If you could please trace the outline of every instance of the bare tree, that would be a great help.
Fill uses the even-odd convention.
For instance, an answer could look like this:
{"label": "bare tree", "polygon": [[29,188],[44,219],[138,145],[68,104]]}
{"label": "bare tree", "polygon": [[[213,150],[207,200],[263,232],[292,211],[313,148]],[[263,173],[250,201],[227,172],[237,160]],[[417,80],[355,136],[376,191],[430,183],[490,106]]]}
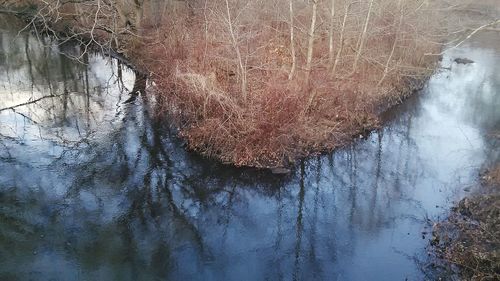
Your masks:
{"label": "bare tree", "polygon": [[288,78],[289,80],[293,79],[294,74],[296,66],[296,58],[294,38],[294,17],[293,0],[289,0],[289,4],[290,24],[290,47],[291,51],[292,63],[291,69]]}
{"label": "bare tree", "polygon": [[244,65],[238,42],[236,36],[231,17],[231,14],[228,0],[225,0],[226,10],[226,14],[227,18],[225,19],[228,26],[229,31],[231,38],[232,45],[235,52],[236,52],[238,65],[239,67],[239,76],[241,80],[241,90],[243,97],[243,98],[246,102],[247,94],[247,80],[246,82],[247,77],[246,68]]}
{"label": "bare tree", "polygon": [[314,39],[315,35],[316,25],[317,10],[318,0],[311,0],[312,2],[312,11],[310,27],[308,38],[306,65],[306,79],[305,79],[308,83],[311,70],[312,61],[314,44]]}
{"label": "bare tree", "polygon": [[144,0],[114,0],[109,2],[113,5],[114,4],[116,10],[121,20],[121,27],[125,27],[128,25],[132,25],[133,22],[133,28],[140,29],[142,20],[143,12]]}
{"label": "bare tree", "polygon": [[391,51],[385,65],[382,77],[381,78],[377,84],[377,86],[380,86],[384,80],[387,75],[389,70],[389,66],[395,51],[397,45],[398,39],[399,34],[403,20],[404,14],[403,9],[402,0],[398,0],[398,9],[397,9],[400,14],[399,16],[399,20],[397,25],[397,29],[395,34],[394,39],[392,46]]}
{"label": "bare tree", "polygon": [[334,37],[333,39],[334,31],[335,9],[335,0],[331,0],[330,12],[330,16],[329,35],[328,33],[329,41],[329,66],[331,67],[333,66],[334,52]]}
{"label": "bare tree", "polygon": [[357,46],[357,51],[353,65],[353,67],[352,71],[355,72],[357,68],[358,63],[363,51],[364,46],[366,39],[368,26],[370,19],[371,14],[374,0],[370,0],[367,15],[365,19],[363,30],[360,36],[360,39],[359,46]]}
{"label": "bare tree", "polygon": [[335,74],[337,66],[340,60],[341,55],[344,47],[344,40],[346,25],[347,20],[349,13],[350,8],[353,3],[350,3],[345,6],[345,9],[340,33],[339,46],[337,53],[335,57],[335,60],[332,67],[332,74]]}

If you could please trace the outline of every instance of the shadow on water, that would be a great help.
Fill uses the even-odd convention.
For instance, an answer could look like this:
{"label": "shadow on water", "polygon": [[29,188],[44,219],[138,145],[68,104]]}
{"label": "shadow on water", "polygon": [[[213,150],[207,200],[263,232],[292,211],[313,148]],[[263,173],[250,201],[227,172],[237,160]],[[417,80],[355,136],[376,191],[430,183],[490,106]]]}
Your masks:
{"label": "shadow on water", "polygon": [[[443,66],[451,65],[451,70],[436,73],[422,92],[387,114],[387,127],[332,154],[305,160],[298,165],[291,175],[279,177],[266,172],[222,166],[186,152],[164,120],[152,118],[158,109],[155,96],[139,93],[149,84],[115,60],[95,55],[85,56],[82,64],[68,59],[64,52],[80,52],[76,46],[60,46],[46,38],[39,40],[29,34],[16,35],[16,26],[6,24],[8,19],[0,18],[0,226],[0,280],[335,280],[411,280],[423,280],[422,273],[414,259],[425,254],[427,219],[445,215],[450,204],[464,195],[463,189],[472,184],[481,165],[486,162],[498,161],[498,142],[500,97],[499,52],[497,45],[480,40],[444,55]],[[451,63],[456,56],[466,56],[477,62],[470,65],[459,65]],[[2,110],[23,103],[27,105]]]}

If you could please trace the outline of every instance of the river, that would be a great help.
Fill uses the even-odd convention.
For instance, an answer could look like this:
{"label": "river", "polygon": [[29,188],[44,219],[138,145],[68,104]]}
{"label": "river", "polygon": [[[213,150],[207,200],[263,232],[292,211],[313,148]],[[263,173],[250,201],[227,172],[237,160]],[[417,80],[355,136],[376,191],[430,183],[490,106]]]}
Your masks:
{"label": "river", "polygon": [[[10,17],[0,16],[0,280],[424,280],[430,268],[425,267],[432,223],[447,216],[452,204],[467,195],[476,184],[479,169],[499,160],[500,104],[500,32],[482,32],[458,48],[446,52],[441,63],[443,67],[432,76],[424,89],[384,115],[385,125],[368,136],[330,154],[309,158],[297,164],[290,175],[282,176],[251,169],[239,169],[218,164],[186,151],[166,120],[154,118],[159,107],[151,94],[130,99],[135,80],[134,72],[113,59],[96,54],[80,55],[79,48],[71,44],[62,44],[25,32],[17,34],[21,25]],[[473,60],[472,64],[457,64],[452,61],[459,56]]]}

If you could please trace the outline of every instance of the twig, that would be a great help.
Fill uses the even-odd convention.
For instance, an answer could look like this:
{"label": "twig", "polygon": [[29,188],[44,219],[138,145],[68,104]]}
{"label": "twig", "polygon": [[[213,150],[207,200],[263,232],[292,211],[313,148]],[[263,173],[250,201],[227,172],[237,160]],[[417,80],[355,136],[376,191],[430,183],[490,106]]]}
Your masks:
{"label": "twig", "polygon": [[16,108],[27,105],[36,103],[40,101],[48,98],[52,98],[62,96],[71,93],[64,93],[62,94],[55,95],[53,94],[46,96],[44,96],[40,98],[30,101],[19,104],[12,106],[0,109],[0,112],[8,110],[13,110]]}
{"label": "twig", "polygon": [[424,56],[432,56],[430,55],[438,56],[442,55],[446,52],[452,49],[454,49],[458,47],[462,44],[467,40],[473,36],[474,34],[487,27],[495,25],[500,23],[500,19],[497,19],[492,22],[485,24],[473,30],[466,38],[462,40],[458,43],[452,47],[449,48],[437,54],[429,53],[424,54]]}

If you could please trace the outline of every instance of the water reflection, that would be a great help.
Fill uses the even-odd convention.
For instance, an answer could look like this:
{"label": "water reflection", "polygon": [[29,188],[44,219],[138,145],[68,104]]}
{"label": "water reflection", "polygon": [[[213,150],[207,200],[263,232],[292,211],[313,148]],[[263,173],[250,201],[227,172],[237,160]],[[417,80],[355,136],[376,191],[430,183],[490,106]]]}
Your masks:
{"label": "water reflection", "polygon": [[462,196],[462,189],[473,181],[477,170],[483,162],[498,160],[494,138],[488,133],[499,129],[499,102],[498,51],[495,47],[471,45],[447,54],[442,64],[450,63],[455,56],[466,54],[477,63],[470,65],[453,65],[451,70],[436,74],[423,92],[387,115],[388,126],[351,146],[330,155],[310,159],[299,163],[292,175],[282,178],[258,171],[235,169],[215,164],[185,152],[165,123],[152,117],[157,109],[154,97],[137,94],[138,83],[134,83],[134,74],[114,61],[98,56],[87,56],[83,65],[67,59],[63,52],[79,52],[74,46],[67,46],[61,51],[43,46],[56,43],[38,41],[31,35],[16,36],[15,27],[1,29],[0,78],[0,109],[44,98],[39,101],[0,112],[0,279],[45,280],[364,280],[422,280],[422,273],[410,257],[423,253],[427,241],[421,238],[427,219],[444,214],[451,201]]}

